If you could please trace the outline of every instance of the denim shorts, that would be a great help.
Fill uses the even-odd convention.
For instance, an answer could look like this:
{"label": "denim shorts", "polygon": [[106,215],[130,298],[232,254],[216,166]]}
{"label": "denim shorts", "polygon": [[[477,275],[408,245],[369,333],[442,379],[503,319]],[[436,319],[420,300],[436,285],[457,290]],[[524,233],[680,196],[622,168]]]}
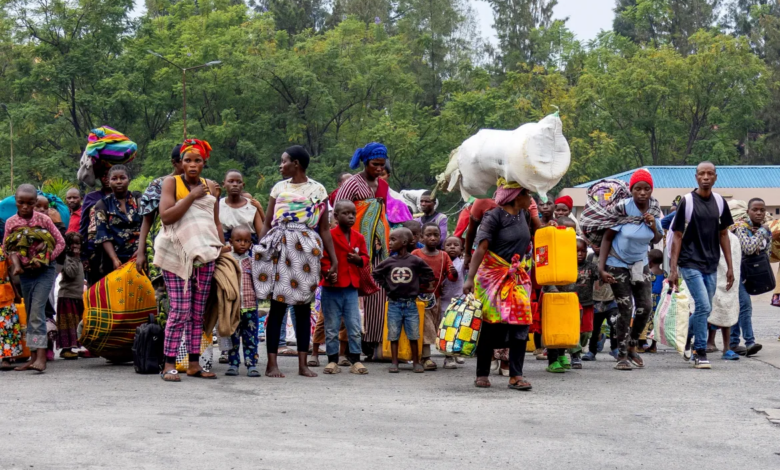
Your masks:
{"label": "denim shorts", "polygon": [[419,340],[420,334],[420,322],[419,313],[417,307],[416,299],[406,299],[394,300],[390,299],[388,303],[387,321],[388,335],[387,340],[392,342],[400,339],[402,325],[409,341],[414,341]]}

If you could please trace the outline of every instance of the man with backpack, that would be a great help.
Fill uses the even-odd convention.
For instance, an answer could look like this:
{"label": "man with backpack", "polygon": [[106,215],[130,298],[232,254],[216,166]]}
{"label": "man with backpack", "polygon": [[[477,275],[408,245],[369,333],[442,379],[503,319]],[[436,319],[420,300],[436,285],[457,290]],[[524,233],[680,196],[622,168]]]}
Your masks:
{"label": "man with backpack", "polygon": [[706,161],[700,163],[696,169],[697,189],[683,197],[671,226],[673,233],[671,245],[669,284],[676,287],[681,275],[695,303],[695,310],[689,321],[689,332],[684,354],[686,360],[694,359],[694,367],[698,369],[712,369],[706,354],[706,344],[708,336],[707,321],[712,310],[712,300],[716,290],[718,264],[722,250],[727,266],[727,291],[733,287],[734,277],[728,228],[733,224],[731,212],[721,196],[711,191],[718,178],[714,163]]}

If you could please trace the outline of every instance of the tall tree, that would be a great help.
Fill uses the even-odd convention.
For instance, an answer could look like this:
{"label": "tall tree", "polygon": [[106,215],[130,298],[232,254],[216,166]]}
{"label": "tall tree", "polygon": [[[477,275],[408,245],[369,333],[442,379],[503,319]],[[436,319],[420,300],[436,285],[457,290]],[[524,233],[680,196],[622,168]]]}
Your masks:
{"label": "tall tree", "polygon": [[557,4],[557,0],[489,0],[494,14],[494,26],[498,39],[500,50],[502,67],[506,70],[513,70],[519,68],[520,63],[529,63],[532,58],[532,31],[537,28],[550,26],[552,19],[553,9]]}

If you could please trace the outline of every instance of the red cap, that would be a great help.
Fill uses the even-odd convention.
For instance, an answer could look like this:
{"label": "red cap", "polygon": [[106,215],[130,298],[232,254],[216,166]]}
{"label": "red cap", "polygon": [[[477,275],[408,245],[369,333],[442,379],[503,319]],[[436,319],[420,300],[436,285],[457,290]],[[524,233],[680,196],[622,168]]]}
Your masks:
{"label": "red cap", "polygon": [[630,179],[629,188],[632,189],[635,184],[639,182],[644,182],[648,183],[652,190],[653,187],[653,181],[651,173],[647,170],[643,168],[640,168],[633,173]]}
{"label": "red cap", "polygon": [[555,204],[562,204],[566,205],[571,211],[573,208],[573,200],[571,196],[566,195],[560,197],[555,200]]}

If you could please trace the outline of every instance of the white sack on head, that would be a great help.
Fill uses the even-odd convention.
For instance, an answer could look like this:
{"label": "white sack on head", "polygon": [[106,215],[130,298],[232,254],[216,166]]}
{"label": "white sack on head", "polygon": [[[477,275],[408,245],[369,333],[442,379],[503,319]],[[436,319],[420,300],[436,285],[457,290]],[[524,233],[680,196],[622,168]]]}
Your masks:
{"label": "white sack on head", "polygon": [[[402,197],[401,201],[402,200],[410,209],[413,215],[416,213],[424,212],[420,204],[420,199],[424,193],[431,190],[422,189],[420,190],[403,190],[399,193]],[[434,209],[438,208],[438,197],[435,201]]]}
{"label": "white sack on head", "polygon": [[561,180],[570,166],[571,155],[568,143],[562,133],[562,123],[557,113],[548,116],[537,123],[526,124],[512,131],[483,129],[465,141],[459,148],[452,152],[448,166],[444,173],[438,177],[440,187],[452,190],[459,184],[463,198],[467,201],[470,196],[483,196],[494,185],[499,177],[518,183],[525,188],[538,194],[543,201],[547,200],[546,194]]}

